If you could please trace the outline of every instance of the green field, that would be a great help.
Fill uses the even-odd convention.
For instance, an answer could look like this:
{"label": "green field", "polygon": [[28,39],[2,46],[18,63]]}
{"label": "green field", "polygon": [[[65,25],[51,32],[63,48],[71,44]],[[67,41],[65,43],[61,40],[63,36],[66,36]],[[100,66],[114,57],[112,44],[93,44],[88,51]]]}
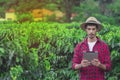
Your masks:
{"label": "green field", "polygon": [[[35,22],[29,23],[25,22],[27,23],[20,23],[22,24],[14,23],[1,23],[0,26],[0,80],[78,80],[78,71],[73,71],[71,68],[71,60],[73,55],[73,51],[76,44],[80,42],[86,35],[79,27],[80,23],[74,23],[76,22],[70,23],[59,23],[53,22],[55,23]],[[109,46],[111,54],[112,64],[112,71],[106,74],[106,79],[109,80],[116,80],[120,79],[120,30],[119,32],[120,26],[116,26],[107,24],[102,24],[104,25],[104,29],[100,32],[97,35],[106,42]]]}

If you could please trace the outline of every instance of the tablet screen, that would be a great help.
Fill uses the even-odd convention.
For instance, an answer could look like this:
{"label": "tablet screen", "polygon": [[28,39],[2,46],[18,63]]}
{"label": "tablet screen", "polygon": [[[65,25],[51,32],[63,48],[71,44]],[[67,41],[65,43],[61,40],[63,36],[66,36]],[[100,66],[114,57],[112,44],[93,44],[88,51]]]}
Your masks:
{"label": "tablet screen", "polygon": [[94,58],[97,59],[98,59],[98,53],[92,52],[88,52],[84,53],[84,54],[83,58],[89,61],[93,60]]}

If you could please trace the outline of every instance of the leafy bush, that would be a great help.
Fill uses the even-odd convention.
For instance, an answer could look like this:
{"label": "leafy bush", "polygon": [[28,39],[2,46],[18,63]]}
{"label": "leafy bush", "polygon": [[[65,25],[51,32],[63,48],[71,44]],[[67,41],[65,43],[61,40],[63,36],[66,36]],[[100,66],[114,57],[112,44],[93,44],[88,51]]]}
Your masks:
{"label": "leafy bush", "polygon": [[17,21],[21,23],[24,22],[32,22],[33,21],[33,17],[30,13],[26,13],[22,14],[18,13],[20,14],[17,14]]}
{"label": "leafy bush", "polygon": [[[78,71],[73,71],[71,68],[71,60],[73,55],[73,51],[76,44],[80,42],[86,35],[80,28],[79,30],[79,24],[74,22],[69,24],[67,23],[62,24],[58,23],[55,23],[33,22],[31,23],[24,23],[20,24],[16,23],[6,24],[0,24],[1,25],[0,32],[0,59],[0,79],[4,80],[6,79],[13,80],[11,79],[20,80],[77,80],[78,78]],[[102,24],[105,26],[104,28],[98,35],[109,45],[111,53],[111,57],[113,65],[113,68],[111,72],[110,72],[106,75],[106,79],[110,80],[114,79],[116,80],[120,78],[119,69],[120,64],[118,63],[120,59],[120,54],[119,56],[120,50],[120,38],[118,34],[120,34],[119,29],[120,28],[113,25],[106,24]]]}
{"label": "leafy bush", "polygon": [[18,80],[19,77],[23,71],[21,66],[14,66],[16,67],[11,67],[10,72],[10,74],[12,78],[12,80]]}

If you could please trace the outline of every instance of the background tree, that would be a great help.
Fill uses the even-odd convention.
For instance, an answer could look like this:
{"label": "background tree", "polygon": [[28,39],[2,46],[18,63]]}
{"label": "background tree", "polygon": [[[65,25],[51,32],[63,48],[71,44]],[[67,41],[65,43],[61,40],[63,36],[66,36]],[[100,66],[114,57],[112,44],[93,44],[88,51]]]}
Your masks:
{"label": "background tree", "polygon": [[105,15],[109,15],[109,10],[108,12],[107,5],[108,5],[114,1],[112,0],[98,0],[99,2],[100,10],[101,14]]}
{"label": "background tree", "polygon": [[[78,21],[83,21],[89,16],[94,16],[99,13],[100,13],[99,8],[98,2],[93,0],[85,0],[78,6],[74,6],[73,8],[73,12],[77,13],[77,16],[72,20],[75,21],[73,20]],[[92,6],[91,7],[91,5],[92,5]]]}
{"label": "background tree", "polygon": [[7,5],[6,7],[6,2],[9,0],[0,0],[0,18],[4,18],[5,16],[5,12]]}
{"label": "background tree", "polygon": [[[6,1],[6,5],[9,10],[9,8],[13,8],[17,11],[15,12],[22,13],[27,13],[33,10],[33,9],[40,8],[44,7],[45,5],[45,3],[46,5],[48,1],[46,0],[32,0],[34,1],[28,0],[19,0],[21,1],[17,0],[12,0],[7,2]],[[37,5],[36,6],[36,4],[37,4]]]}
{"label": "background tree", "polygon": [[53,3],[57,5],[58,10],[60,10],[65,13],[65,19],[66,17],[65,21],[67,22],[71,22],[71,18],[70,20],[72,12],[72,8],[75,6],[79,6],[80,4],[83,0],[51,0],[51,3]]}
{"label": "background tree", "polygon": [[116,24],[120,25],[120,4],[119,6],[120,0],[112,0],[114,1],[107,6],[109,11],[109,15],[110,14],[112,15],[109,17],[113,17],[115,20]]}
{"label": "background tree", "polygon": [[65,17],[63,17],[63,21],[66,22],[71,22],[71,15],[73,13],[77,13],[77,15],[72,21],[81,21],[85,19],[89,16],[94,16],[98,18],[100,18],[101,22],[103,19],[103,21],[113,24],[119,24],[120,21],[119,14],[120,16],[119,11],[119,0],[31,0],[33,1],[29,0],[9,0],[11,1],[7,0],[0,0],[0,17],[4,17],[5,11],[10,8],[14,8],[16,12],[19,16],[23,14],[28,15],[32,10],[38,8],[36,9],[46,8],[54,11],[55,10],[59,10],[63,12],[64,14],[65,12]]}

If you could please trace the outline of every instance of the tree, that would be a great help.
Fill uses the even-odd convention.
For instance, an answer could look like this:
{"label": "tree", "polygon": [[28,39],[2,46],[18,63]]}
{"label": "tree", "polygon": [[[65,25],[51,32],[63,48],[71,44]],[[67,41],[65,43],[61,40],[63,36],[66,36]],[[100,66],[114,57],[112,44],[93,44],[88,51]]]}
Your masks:
{"label": "tree", "polygon": [[113,0],[98,0],[99,2],[100,10],[101,14],[105,15],[109,15],[109,11],[107,7],[107,5],[113,2]]}
{"label": "tree", "polygon": [[4,18],[5,16],[6,4],[7,0],[0,0],[0,17]]}
{"label": "tree", "polygon": [[[57,9],[65,13],[65,17],[66,17],[65,21],[68,22],[72,21],[70,19],[72,11],[73,6],[79,6],[81,1],[84,1],[82,0],[31,0],[33,1],[29,0],[10,0],[12,1],[6,0],[2,0],[1,2],[0,0],[0,4],[3,4],[4,2],[4,6],[2,6],[6,8],[4,9],[14,8],[16,12],[20,14],[25,13],[27,13],[33,10],[34,9],[38,8],[38,9],[42,8],[46,8]],[[46,7],[49,5],[51,7]]]}
{"label": "tree", "polygon": [[117,24],[120,24],[120,3],[119,5],[120,1],[120,0],[116,0],[114,1],[108,5],[108,9],[110,10],[109,14],[110,12],[112,17],[113,16],[115,19]]}
{"label": "tree", "polygon": [[53,3],[57,5],[58,10],[60,10],[65,13],[65,17],[66,17],[65,21],[67,22],[71,22],[71,18],[70,20],[72,12],[72,8],[75,6],[79,6],[81,2],[82,1],[84,0],[49,0],[51,4],[52,3]]}
{"label": "tree", "polygon": [[0,0],[1,9],[2,8],[4,8],[4,10],[11,8],[13,8],[17,11],[15,12],[21,13],[25,13],[37,8],[41,8],[45,6],[48,2],[47,0],[31,0],[33,1],[29,0],[9,0],[11,1],[7,0]]}
{"label": "tree", "polygon": [[[84,20],[90,16],[94,16],[99,13],[99,6],[97,1],[91,0],[84,0],[86,1],[82,1],[79,6],[75,6],[74,5],[73,12],[77,13],[77,16],[72,20],[79,21],[86,21]],[[92,5],[92,6],[91,7],[91,5]]]}

